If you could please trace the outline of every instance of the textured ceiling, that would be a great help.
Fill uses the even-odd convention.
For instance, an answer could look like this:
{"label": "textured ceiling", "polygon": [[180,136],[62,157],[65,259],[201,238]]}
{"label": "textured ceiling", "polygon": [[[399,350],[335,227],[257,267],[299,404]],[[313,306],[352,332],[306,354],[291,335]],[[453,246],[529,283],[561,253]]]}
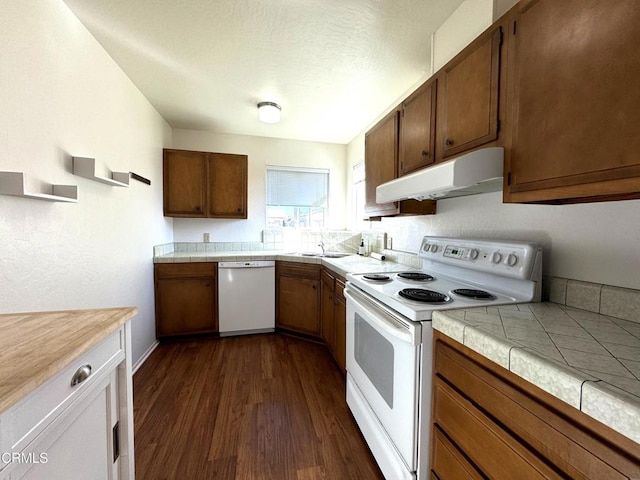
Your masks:
{"label": "textured ceiling", "polygon": [[[410,87],[430,70],[430,36],[463,1],[459,0],[63,0],[172,127],[230,133],[347,144]],[[256,104],[261,101],[272,101],[282,105],[282,121],[274,126],[258,122]]]}

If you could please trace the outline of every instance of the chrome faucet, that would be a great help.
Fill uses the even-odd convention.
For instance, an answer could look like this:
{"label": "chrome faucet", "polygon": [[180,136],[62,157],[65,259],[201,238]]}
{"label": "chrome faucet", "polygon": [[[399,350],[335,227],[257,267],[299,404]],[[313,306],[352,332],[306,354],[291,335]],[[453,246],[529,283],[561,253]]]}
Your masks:
{"label": "chrome faucet", "polygon": [[322,255],[324,256],[325,254],[325,245],[323,240],[321,240],[319,244],[317,245],[321,247],[322,251]]}

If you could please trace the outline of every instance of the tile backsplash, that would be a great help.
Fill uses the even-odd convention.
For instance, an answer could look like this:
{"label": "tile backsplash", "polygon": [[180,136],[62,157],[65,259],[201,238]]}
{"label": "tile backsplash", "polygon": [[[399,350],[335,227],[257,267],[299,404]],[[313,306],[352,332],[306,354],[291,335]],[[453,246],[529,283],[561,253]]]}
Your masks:
{"label": "tile backsplash", "polygon": [[154,256],[159,256],[174,253],[222,252],[235,251],[279,251],[284,249],[284,236],[282,232],[278,231],[269,231],[265,230],[263,233],[263,242],[178,242],[154,246]]}
{"label": "tile backsplash", "polygon": [[326,251],[350,253],[357,253],[361,240],[364,240],[365,248],[368,256],[372,252],[377,252],[386,256],[387,261],[399,263],[416,268],[422,268],[422,259],[415,253],[386,249],[387,237],[386,232],[372,231],[358,232],[354,231],[266,230],[262,234],[263,242],[177,242],[154,246],[154,257],[176,253],[183,253],[247,251],[320,252],[319,242],[324,242]]}
{"label": "tile backsplash", "polygon": [[558,277],[544,276],[543,281],[543,299],[551,302],[613,317],[640,323],[640,290],[631,289],[569,279]]}

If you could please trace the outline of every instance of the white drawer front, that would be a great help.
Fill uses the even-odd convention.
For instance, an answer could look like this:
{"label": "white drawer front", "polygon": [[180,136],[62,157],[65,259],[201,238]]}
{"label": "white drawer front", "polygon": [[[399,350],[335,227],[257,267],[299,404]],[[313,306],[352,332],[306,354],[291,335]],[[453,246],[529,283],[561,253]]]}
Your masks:
{"label": "white drawer front", "polygon": [[[13,451],[20,451],[40,433],[49,424],[65,410],[65,408],[123,361],[125,357],[124,346],[124,331],[122,328],[112,334],[90,350],[76,359],[66,368],[27,396],[3,415],[3,437],[6,433],[11,437],[8,447]],[[88,378],[75,386],[71,386],[72,378],[79,368],[90,364],[91,372]]]}

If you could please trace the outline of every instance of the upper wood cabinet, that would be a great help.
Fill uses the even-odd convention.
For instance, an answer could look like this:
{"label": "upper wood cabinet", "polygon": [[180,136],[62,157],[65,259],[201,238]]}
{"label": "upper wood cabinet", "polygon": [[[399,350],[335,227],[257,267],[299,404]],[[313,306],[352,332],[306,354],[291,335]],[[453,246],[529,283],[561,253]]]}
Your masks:
{"label": "upper wood cabinet", "polygon": [[431,201],[420,202],[413,200],[383,204],[376,203],[376,187],[397,177],[399,142],[399,110],[396,109],[384,118],[365,134],[365,214],[371,219],[377,217],[407,214],[420,214],[435,213],[435,202]]}
{"label": "upper wood cabinet", "polygon": [[596,0],[540,0],[522,2],[515,7],[515,19],[511,33],[515,45],[510,74],[509,103],[512,107],[513,125],[513,144],[506,152],[506,181],[504,198],[506,202],[568,203],[633,198],[640,198],[640,55],[640,27],[640,2],[633,0],[600,1]]}
{"label": "upper wood cabinet", "polygon": [[430,80],[424,84],[402,103],[400,114],[400,131],[398,177],[425,167],[435,162],[435,131],[436,97],[436,80]]}
{"label": "upper wood cabinet", "polygon": [[369,131],[365,135],[365,189],[366,195],[365,212],[369,217],[393,215],[397,212],[397,203],[380,204],[376,203],[376,187],[395,178],[398,153],[398,135],[399,115],[398,111],[394,110]]}
{"label": "upper wood cabinet", "polygon": [[498,139],[499,119],[499,110],[502,27],[497,25],[483,34],[446,65],[437,75],[438,88],[436,115],[438,125],[437,130],[436,161],[441,161]]}
{"label": "upper wood cabinet", "polygon": [[248,157],[244,155],[165,149],[163,153],[164,207],[164,216],[183,217],[235,218],[247,219],[247,179]]}
{"label": "upper wood cabinet", "polygon": [[178,150],[165,150],[163,152],[163,174],[164,216],[206,217],[207,183],[207,163],[208,153]]}

